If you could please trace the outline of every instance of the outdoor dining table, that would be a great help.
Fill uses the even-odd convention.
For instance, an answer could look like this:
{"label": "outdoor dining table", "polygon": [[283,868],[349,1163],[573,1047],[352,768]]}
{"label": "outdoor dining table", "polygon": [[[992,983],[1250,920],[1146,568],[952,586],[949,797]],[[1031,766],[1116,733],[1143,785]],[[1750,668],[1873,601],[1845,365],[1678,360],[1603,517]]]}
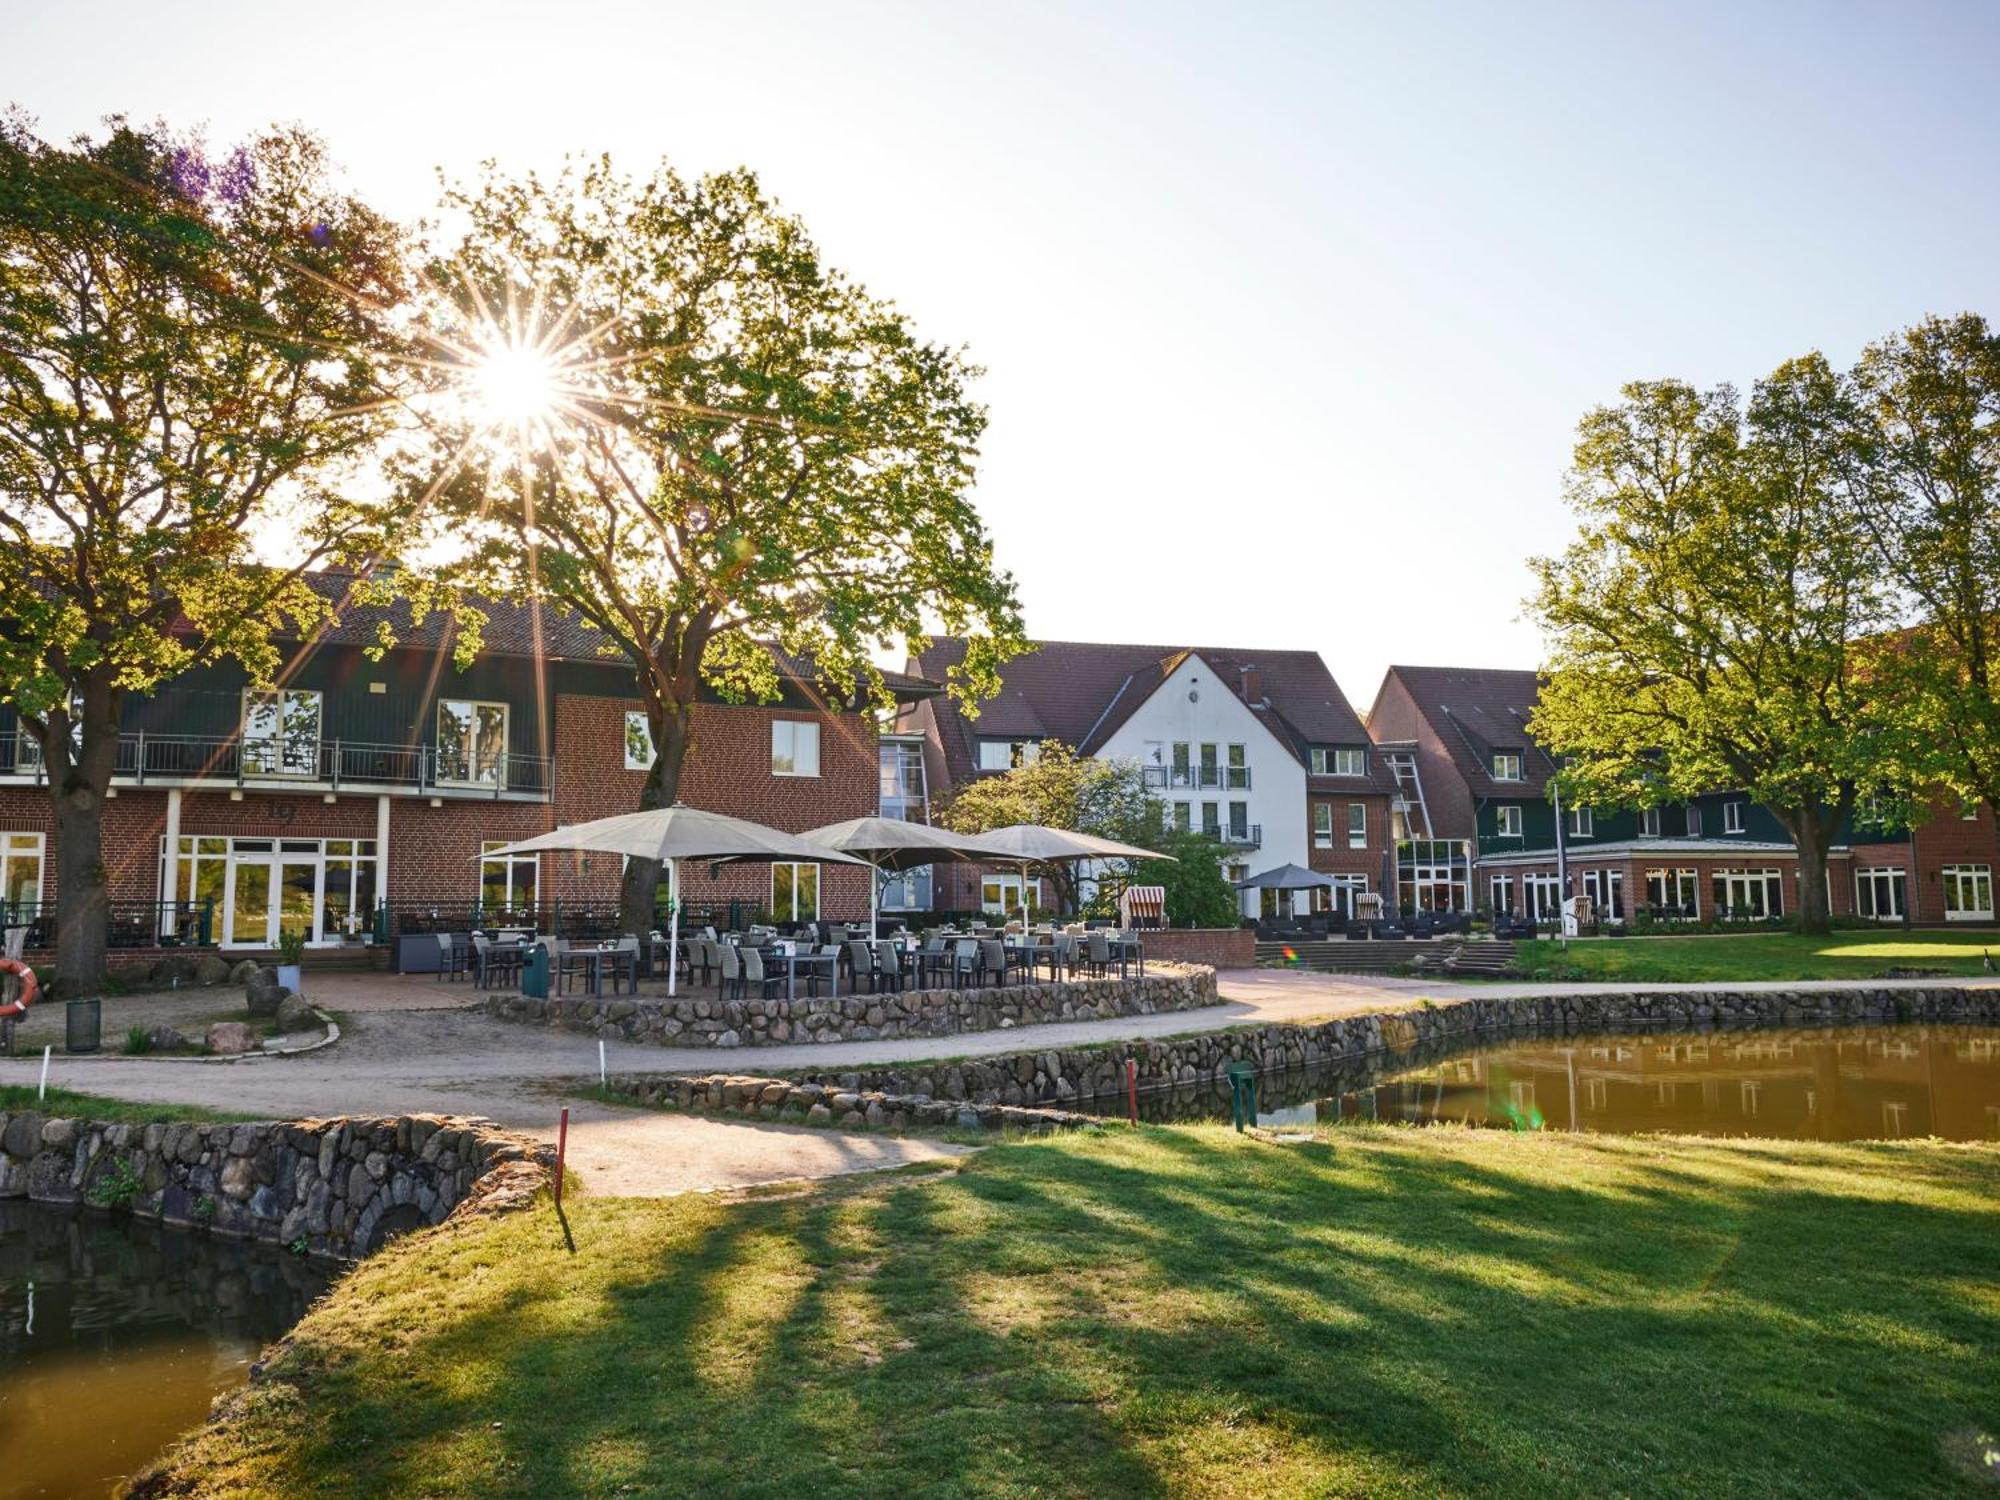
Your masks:
{"label": "outdoor dining table", "polygon": [[765,965],[783,967],[786,972],[786,999],[796,999],[798,975],[801,968],[813,969],[825,964],[830,981],[832,996],[838,997],[839,955],[815,952],[800,952],[788,953],[775,949],[760,949]]}
{"label": "outdoor dining table", "polygon": [[603,970],[608,959],[612,970],[613,993],[617,993],[618,976],[622,970],[628,976],[632,993],[638,993],[637,955],[634,951],[613,946],[595,947],[572,947],[562,956],[565,961],[572,959],[583,959],[589,967],[586,982],[588,993],[596,997],[603,994]]}
{"label": "outdoor dining table", "polygon": [[482,985],[488,983],[488,970],[495,967],[520,968],[525,966],[531,946],[525,940],[490,940],[482,953],[475,944],[473,955],[478,967],[477,982]]}

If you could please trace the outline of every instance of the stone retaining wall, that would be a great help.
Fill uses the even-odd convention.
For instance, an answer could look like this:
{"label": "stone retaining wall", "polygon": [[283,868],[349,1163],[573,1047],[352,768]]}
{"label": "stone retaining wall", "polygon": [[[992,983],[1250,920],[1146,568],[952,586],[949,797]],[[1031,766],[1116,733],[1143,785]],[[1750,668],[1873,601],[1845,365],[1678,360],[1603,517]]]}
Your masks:
{"label": "stone retaining wall", "polygon": [[0,1115],[0,1197],[127,1208],[141,1217],[305,1249],[324,1258],[351,1259],[373,1253],[389,1236],[462,1214],[499,1211],[529,1202],[553,1169],[552,1150],[481,1120],[430,1115],[231,1124],[105,1123],[20,1112]]}
{"label": "stone retaining wall", "polygon": [[1101,1020],[1123,1016],[1189,1010],[1219,1004],[1214,969],[1202,965],[1148,962],[1146,977],[1044,981],[972,988],[754,1000],[568,995],[543,1000],[516,994],[488,994],[483,1005],[496,1018],[663,1046],[728,1047],[944,1036],[1046,1023]]}
{"label": "stone retaining wall", "polygon": [[1062,1110],[912,1097],[776,1078],[715,1074],[695,1076],[655,1075],[610,1078],[609,1089],[648,1106],[842,1128],[1012,1130],[1040,1133],[1097,1124],[1091,1117]]}
{"label": "stone retaining wall", "polygon": [[1518,999],[1478,997],[1309,1025],[1279,1024],[1212,1032],[1159,1041],[1136,1041],[834,1073],[798,1072],[793,1077],[854,1092],[1009,1106],[1064,1105],[1080,1098],[1115,1098],[1125,1090],[1125,1059],[1136,1060],[1141,1091],[1182,1088],[1213,1081],[1230,1063],[1247,1060],[1263,1072],[1316,1068],[1390,1049],[1432,1048],[1485,1033],[1601,1031],[1663,1027],[1811,1026],[1916,1021],[2000,1024],[2000,990],[1936,986],[1910,989],[1756,992],[1727,991],[1563,994]]}
{"label": "stone retaining wall", "polygon": [[1256,934],[1251,928],[1149,929],[1140,934],[1150,965],[1153,960],[1204,964],[1218,969],[1249,968],[1255,965]]}

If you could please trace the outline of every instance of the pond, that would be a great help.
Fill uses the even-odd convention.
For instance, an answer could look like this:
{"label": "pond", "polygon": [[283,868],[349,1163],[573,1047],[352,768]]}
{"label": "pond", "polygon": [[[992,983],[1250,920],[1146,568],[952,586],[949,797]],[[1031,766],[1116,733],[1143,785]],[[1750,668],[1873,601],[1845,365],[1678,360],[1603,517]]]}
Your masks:
{"label": "pond", "polygon": [[241,1383],[262,1347],[287,1331],[329,1283],[329,1271],[276,1250],[53,1206],[0,1200],[0,1498],[105,1495],[203,1419],[214,1396]]}
{"label": "pond", "polygon": [[[1458,1122],[1482,1127],[1851,1140],[1935,1135],[1952,1140],[2000,1140],[2000,1027],[1886,1025],[1808,1029],[1668,1031],[1503,1039],[1429,1050],[1413,1048],[1317,1072],[1279,1073],[1259,1078],[1258,1123],[1275,1127],[1355,1121]],[[1140,1095],[1140,1114],[1151,1121],[1230,1118],[1229,1092],[1225,1083]],[[1124,1114],[1124,1100],[1099,1099],[1078,1106],[1103,1115]]]}

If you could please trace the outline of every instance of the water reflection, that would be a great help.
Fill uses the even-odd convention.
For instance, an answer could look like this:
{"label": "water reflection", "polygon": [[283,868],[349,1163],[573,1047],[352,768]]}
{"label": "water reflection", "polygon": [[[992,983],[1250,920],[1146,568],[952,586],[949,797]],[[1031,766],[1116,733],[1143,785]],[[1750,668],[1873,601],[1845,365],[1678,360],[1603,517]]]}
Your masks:
{"label": "water reflection", "polygon": [[[1956,1140],[2000,1140],[2000,1028],[1907,1025],[1790,1030],[1672,1031],[1504,1040],[1470,1046],[1417,1048],[1320,1071],[1279,1073],[1259,1079],[1259,1122],[1272,1127],[1349,1121],[1454,1122],[1501,1128],[1677,1133],[1844,1140],[1933,1135]],[[1229,1094],[1225,1083],[1141,1096],[1141,1116],[1155,1121],[1229,1118]],[[1124,1101],[1094,1101],[1097,1114],[1122,1114]]]}
{"label": "water reflection", "polygon": [[241,1382],[260,1348],[289,1329],[327,1285],[326,1271],[272,1250],[42,1205],[0,1200],[0,1498],[104,1495],[205,1416],[213,1396]]}

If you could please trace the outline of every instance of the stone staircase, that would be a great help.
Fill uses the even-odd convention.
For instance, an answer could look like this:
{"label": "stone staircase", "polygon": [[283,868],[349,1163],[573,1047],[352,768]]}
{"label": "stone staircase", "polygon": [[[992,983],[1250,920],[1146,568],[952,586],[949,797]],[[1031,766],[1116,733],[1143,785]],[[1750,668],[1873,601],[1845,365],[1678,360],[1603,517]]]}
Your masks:
{"label": "stone staircase", "polygon": [[1258,966],[1297,967],[1330,972],[1384,973],[1403,968],[1446,974],[1501,976],[1509,974],[1516,954],[1516,943],[1489,939],[1455,937],[1429,940],[1354,940],[1337,939],[1297,942],[1260,941],[1255,945]]}

